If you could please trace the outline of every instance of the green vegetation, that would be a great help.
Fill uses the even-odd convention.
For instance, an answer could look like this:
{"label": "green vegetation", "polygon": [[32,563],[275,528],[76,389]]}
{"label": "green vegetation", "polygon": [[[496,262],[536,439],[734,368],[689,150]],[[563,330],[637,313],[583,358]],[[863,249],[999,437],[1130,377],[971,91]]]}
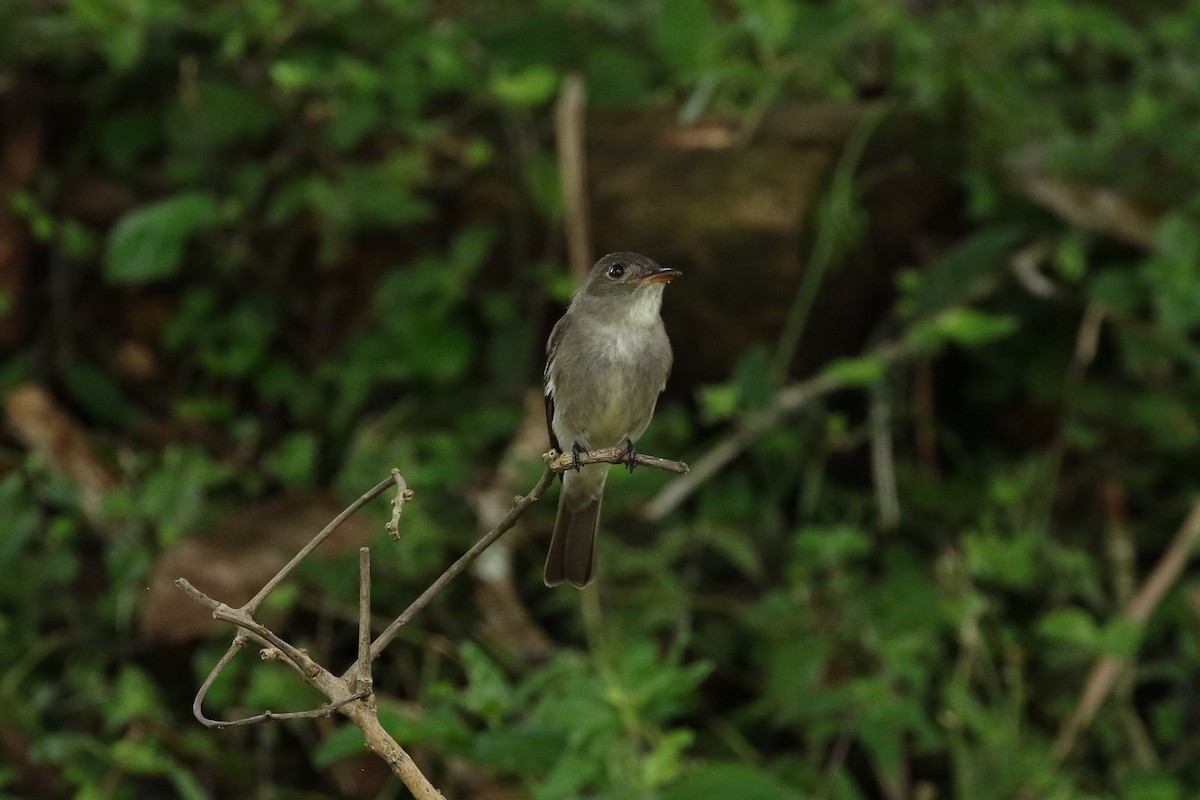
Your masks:
{"label": "green vegetation", "polygon": [[[399,466],[415,493],[395,544],[384,535],[385,504],[369,507],[377,615],[397,613],[479,535],[473,503],[502,460],[540,376],[543,340],[568,293],[552,108],[564,75],[581,72],[596,117],[727,121],[735,148],[753,149],[771,112],[815,104],[870,107],[833,156],[798,257],[811,271],[789,277],[775,338],[748,350],[718,381],[687,385],[686,353],[641,450],[696,464],[720,437],[754,420],[791,381],[818,375],[842,386],[787,414],[659,522],[638,515],[670,478],[647,469],[611,480],[597,591],[544,590],[539,575],[553,507],[535,507],[508,542],[519,600],[551,644],[528,648],[480,625],[473,576],[460,579],[384,654],[375,677],[384,723],[448,797],[614,798],[1183,800],[1199,787],[1200,580],[1185,571],[1141,624],[1121,616],[1197,499],[1200,391],[1200,4],[1170,2],[677,0],[478,2],[303,0],[7,0],[0,16],[0,329],[7,426],[0,452],[0,797],[56,798],[405,796],[341,719],[208,732],[191,719],[191,699],[229,635],[182,643],[152,639],[137,625],[159,557],[258,499],[333,487],[349,501]],[[884,265],[890,302],[871,341],[843,341],[838,358],[798,375],[829,281],[861,266],[872,222],[864,199],[887,173],[871,156],[878,142],[891,153],[939,147],[937,173],[955,200],[912,257]],[[338,554],[310,565],[269,603],[272,624],[334,668],[353,660],[357,590],[354,558]],[[42,383],[81,425],[108,480],[88,483],[14,421],[13,388]],[[304,708],[316,699],[293,674],[247,655],[212,689],[207,710],[220,717]],[[1133,661],[1065,755],[1053,748],[1095,662],[1108,655]],[[505,497],[534,485],[540,452],[530,451]],[[265,537],[251,525],[231,549]]]}

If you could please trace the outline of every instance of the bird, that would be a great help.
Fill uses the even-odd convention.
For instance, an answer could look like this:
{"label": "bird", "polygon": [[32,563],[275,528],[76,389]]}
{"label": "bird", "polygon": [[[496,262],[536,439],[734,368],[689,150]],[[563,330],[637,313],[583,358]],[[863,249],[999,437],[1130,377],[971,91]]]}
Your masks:
{"label": "bird", "polygon": [[647,428],[670,373],[673,355],[660,313],[665,286],[683,273],[678,269],[661,266],[649,257],[633,252],[614,252],[599,258],[573,296],[568,309],[555,325],[547,342],[544,381],[546,418],[551,447],[574,455],[574,467],[563,473],[556,518],[543,576],[548,588],[565,582],[582,589],[594,578],[596,563],[596,539],[609,464],[580,465],[580,452],[624,446],[631,473],[636,465],[635,443]]}

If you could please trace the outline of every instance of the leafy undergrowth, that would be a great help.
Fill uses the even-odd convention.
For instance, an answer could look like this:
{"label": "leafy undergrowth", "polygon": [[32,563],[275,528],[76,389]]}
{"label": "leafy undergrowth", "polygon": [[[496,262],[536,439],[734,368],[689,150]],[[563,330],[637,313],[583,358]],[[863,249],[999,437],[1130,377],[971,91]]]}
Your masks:
{"label": "leafy undergrowth", "polygon": [[[374,609],[384,625],[479,535],[478,502],[524,417],[525,392],[539,381],[544,336],[571,288],[560,258],[562,213],[551,114],[563,74],[581,72],[597,115],[669,110],[685,125],[705,115],[733,121],[733,145],[752,149],[766,113],[798,104],[882,100],[835,160],[800,260],[811,267],[777,339],[749,349],[717,383],[670,386],[641,451],[697,463],[727,432],[755,426],[793,379],[780,374],[805,345],[807,309],[830,302],[820,278],[867,262],[872,224],[861,201],[887,170],[857,160],[903,110],[956,145],[940,166],[957,202],[933,236],[910,234],[921,257],[886,265],[894,302],[869,343],[853,342],[814,375],[839,387],[779,417],[685,501],[651,522],[642,511],[672,479],[645,469],[611,478],[596,590],[544,589],[539,574],[554,500],[534,508],[508,542],[520,632],[485,627],[478,578],[464,575],[384,654],[375,677],[383,722],[449,797],[834,799],[1187,798],[1197,785],[1198,582],[1190,571],[1170,583],[1143,625],[1121,615],[1182,524],[1196,495],[1200,298],[1195,11],[1134,4],[791,3],[779,0],[477,4],[91,1],[66,4],[19,2],[0,7],[0,99],[5,105],[2,238],[5,433],[0,457],[0,794],[47,798],[402,796],[404,791],[340,719],[208,732],[191,719],[190,702],[229,635],[182,619],[144,627],[155,566],[197,537],[236,566],[287,551],[245,508],[265,498],[308,496],[332,486],[349,501],[399,466],[416,495],[391,543],[382,500],[365,510],[374,566]],[[263,611],[270,624],[336,670],[354,658],[358,571],[349,547],[312,562]],[[245,656],[214,687],[205,706],[214,717],[306,708],[319,699],[286,670]],[[1095,662],[1109,655],[1130,661],[1064,753],[1053,748]],[[65,415],[20,414],[14,397],[45,386]],[[530,488],[541,472],[536,446],[518,463],[504,496]]]}

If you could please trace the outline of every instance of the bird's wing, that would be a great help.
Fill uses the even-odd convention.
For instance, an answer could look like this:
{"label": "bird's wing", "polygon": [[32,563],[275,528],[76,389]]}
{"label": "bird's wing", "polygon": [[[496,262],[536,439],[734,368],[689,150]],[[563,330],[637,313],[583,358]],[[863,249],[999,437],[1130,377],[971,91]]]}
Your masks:
{"label": "bird's wing", "polygon": [[555,325],[547,342],[546,349],[546,364],[544,372],[544,396],[546,415],[546,422],[550,445],[561,453],[562,449],[553,430],[553,420],[555,408],[554,391],[554,385],[552,375],[552,369],[558,348],[568,327],[569,316],[564,315]]}

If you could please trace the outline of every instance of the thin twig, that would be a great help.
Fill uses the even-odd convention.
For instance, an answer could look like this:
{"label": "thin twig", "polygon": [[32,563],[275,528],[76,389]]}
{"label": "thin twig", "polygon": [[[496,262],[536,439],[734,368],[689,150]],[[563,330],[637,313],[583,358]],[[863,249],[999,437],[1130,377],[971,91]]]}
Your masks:
{"label": "thin twig", "polygon": [[287,712],[279,713],[268,711],[253,716],[231,720],[220,720],[209,718],[204,714],[202,708],[204,699],[215,681],[233,659],[244,647],[250,638],[245,632],[239,632],[224,655],[214,666],[202,684],[193,702],[193,713],[197,720],[207,727],[215,729],[221,729],[244,726],[272,720],[276,721],[306,718],[322,718],[331,716],[334,712],[351,702],[367,696],[360,692],[319,708],[296,712]]}
{"label": "thin twig", "polygon": [[1073,225],[1111,237],[1150,250],[1158,249],[1157,231],[1161,222],[1162,214],[1136,202],[1131,198],[1108,188],[1070,182],[1052,176],[1043,166],[1040,154],[1032,149],[1009,166],[1007,177],[1008,183],[1035,202]]}
{"label": "thin twig", "polygon": [[[502,520],[456,561],[439,577],[375,639],[370,648],[369,658],[374,661],[410,620],[433,600],[451,580],[470,566],[481,553],[508,531],[533,503],[537,501],[550,485],[557,474],[573,467],[574,457],[570,454],[554,455],[552,451],[544,456],[547,468],[540,480],[529,493],[516,499],[512,507]],[[606,463],[630,463],[630,454],[622,448],[610,448],[589,452],[580,452],[579,464]],[[632,459],[638,464],[681,474],[686,474],[687,464],[638,453]],[[356,666],[346,673],[346,678],[352,674]]]}
{"label": "thin twig", "polygon": [[306,545],[248,602],[242,608],[250,615],[255,614],[262,603],[291,573],[298,565],[348,518],[371,500],[378,496],[390,486],[395,485],[398,472],[393,471],[392,475],[378,484],[351,504],[335,518]]}
{"label": "thin twig", "polygon": [[[1124,484],[1115,474],[1108,474],[1101,480],[1098,490],[1104,522],[1106,553],[1111,566],[1113,594],[1118,606],[1127,606],[1136,592],[1136,556],[1130,528],[1127,500]],[[1116,715],[1120,722],[1134,763],[1140,768],[1151,769],[1159,763],[1159,758],[1144,722],[1138,712],[1133,699],[1133,693],[1136,675],[1134,665],[1129,665],[1122,673],[1112,691],[1113,701],[1117,705]]]}
{"label": "thin twig", "polygon": [[413,617],[430,603],[453,578],[466,569],[483,551],[512,527],[520,516],[541,496],[551,483],[556,474],[548,468],[540,480],[528,494],[518,499],[505,517],[441,575],[375,639],[370,648],[369,659],[374,661]]}
{"label": "thin twig", "polygon": [[396,497],[391,501],[392,513],[390,521],[384,526],[393,540],[397,540],[399,536],[399,521],[403,511],[404,504],[413,498],[414,492],[408,488],[405,479],[397,468],[393,468],[391,472],[392,479],[396,486]]}
{"label": "thin twig", "polygon": [[359,693],[369,695],[373,688],[373,682],[371,661],[369,657],[371,637],[370,617],[371,611],[371,586],[370,551],[368,547],[361,547],[360,552],[359,568],[360,576],[359,609],[358,665],[357,688]]}
{"label": "thin twig", "polygon": [[[193,703],[193,713],[201,723],[210,728],[225,728],[279,720],[328,717],[335,712],[343,713],[362,730],[368,748],[382,757],[417,800],[444,800],[443,795],[431,784],[408,754],[386,731],[379,722],[370,685],[369,610],[370,577],[368,548],[360,549],[360,655],[348,679],[339,678],[311,659],[305,651],[295,647],[253,618],[254,610],[303,558],[310,553],[349,516],[393,484],[397,487],[397,506],[412,497],[398,471],[393,470],[391,475],[353,503],[328,525],[246,605],[236,610],[206,595],[184,579],[177,579],[176,585],[200,604],[212,610],[214,617],[234,624],[239,629],[230,647],[206,677]],[[250,717],[233,720],[216,720],[206,717],[202,710],[203,701],[217,678],[251,638],[266,646],[259,654],[266,660],[280,660],[297,670],[306,681],[324,694],[329,701],[326,705],[305,711],[278,713],[269,711]],[[400,515],[394,511],[393,521]]]}
{"label": "thin twig", "polygon": [[[1143,626],[1182,572],[1200,538],[1200,500],[1197,500],[1153,570],[1124,609],[1121,616],[1127,620]],[[1052,751],[1053,758],[1057,761],[1065,759],[1073,748],[1078,736],[1089,724],[1106,698],[1126,663],[1126,659],[1114,656],[1106,656],[1099,659],[1090,670],[1074,711],[1062,723]]]}
{"label": "thin twig", "polygon": [[578,284],[590,269],[593,259],[587,196],[586,155],[584,139],[586,88],[582,77],[577,72],[566,75],[555,108],[556,147],[559,164],[561,193],[563,205],[565,229],[571,273]]}
{"label": "thin twig", "polygon": [[318,666],[300,650],[284,640],[264,625],[260,623],[243,609],[236,609],[210,598],[185,579],[181,578],[175,581],[177,586],[196,601],[212,609],[213,618],[229,622],[249,633],[268,642],[283,653],[292,664],[297,667],[306,678],[310,678]]}
{"label": "thin twig", "polygon": [[[308,656],[253,618],[254,603],[260,603],[305,554],[309,553],[353,512],[394,484],[398,488],[392,521],[398,520],[398,509],[411,495],[397,470],[340,514],[247,604],[238,610],[210,597],[182,578],[176,581],[177,586],[197,602],[211,610],[214,617],[231,623],[239,629],[230,647],[205,679],[193,703],[193,713],[206,727],[219,728],[234,727],[275,720],[326,717],[337,711],[349,717],[363,732],[368,747],[385,760],[419,800],[436,800],[442,797],[399,744],[381,726],[373,703],[370,664],[412,618],[429,603],[446,585],[515,524],[518,518],[546,491],[558,473],[574,465],[573,458],[550,453],[545,458],[548,465],[540,480],[526,496],[518,498],[504,518],[451,566],[397,618],[373,643],[369,642],[370,618],[370,574],[369,549],[360,548],[359,654],[356,663],[339,679]],[[297,669],[308,683],[322,692],[330,702],[320,708],[297,712],[276,713],[270,711],[238,720],[213,720],[202,713],[203,700],[217,678],[251,638],[268,645],[263,657],[278,658]],[[634,463],[682,473],[688,471],[685,464],[614,448],[580,455],[579,463]]]}
{"label": "thin twig", "polygon": [[899,524],[901,513],[896,477],[891,428],[891,408],[886,387],[882,384],[877,384],[870,393],[869,425],[871,441],[870,450],[872,475],[881,528],[886,531],[894,531]]}
{"label": "thin twig", "polygon": [[237,723],[207,718],[202,709],[203,702],[209,690],[217,678],[231,661],[243,648],[247,641],[247,636],[239,631],[227,651],[214,666],[202,684],[193,702],[192,711],[197,720],[207,727],[214,728],[226,727]]}

